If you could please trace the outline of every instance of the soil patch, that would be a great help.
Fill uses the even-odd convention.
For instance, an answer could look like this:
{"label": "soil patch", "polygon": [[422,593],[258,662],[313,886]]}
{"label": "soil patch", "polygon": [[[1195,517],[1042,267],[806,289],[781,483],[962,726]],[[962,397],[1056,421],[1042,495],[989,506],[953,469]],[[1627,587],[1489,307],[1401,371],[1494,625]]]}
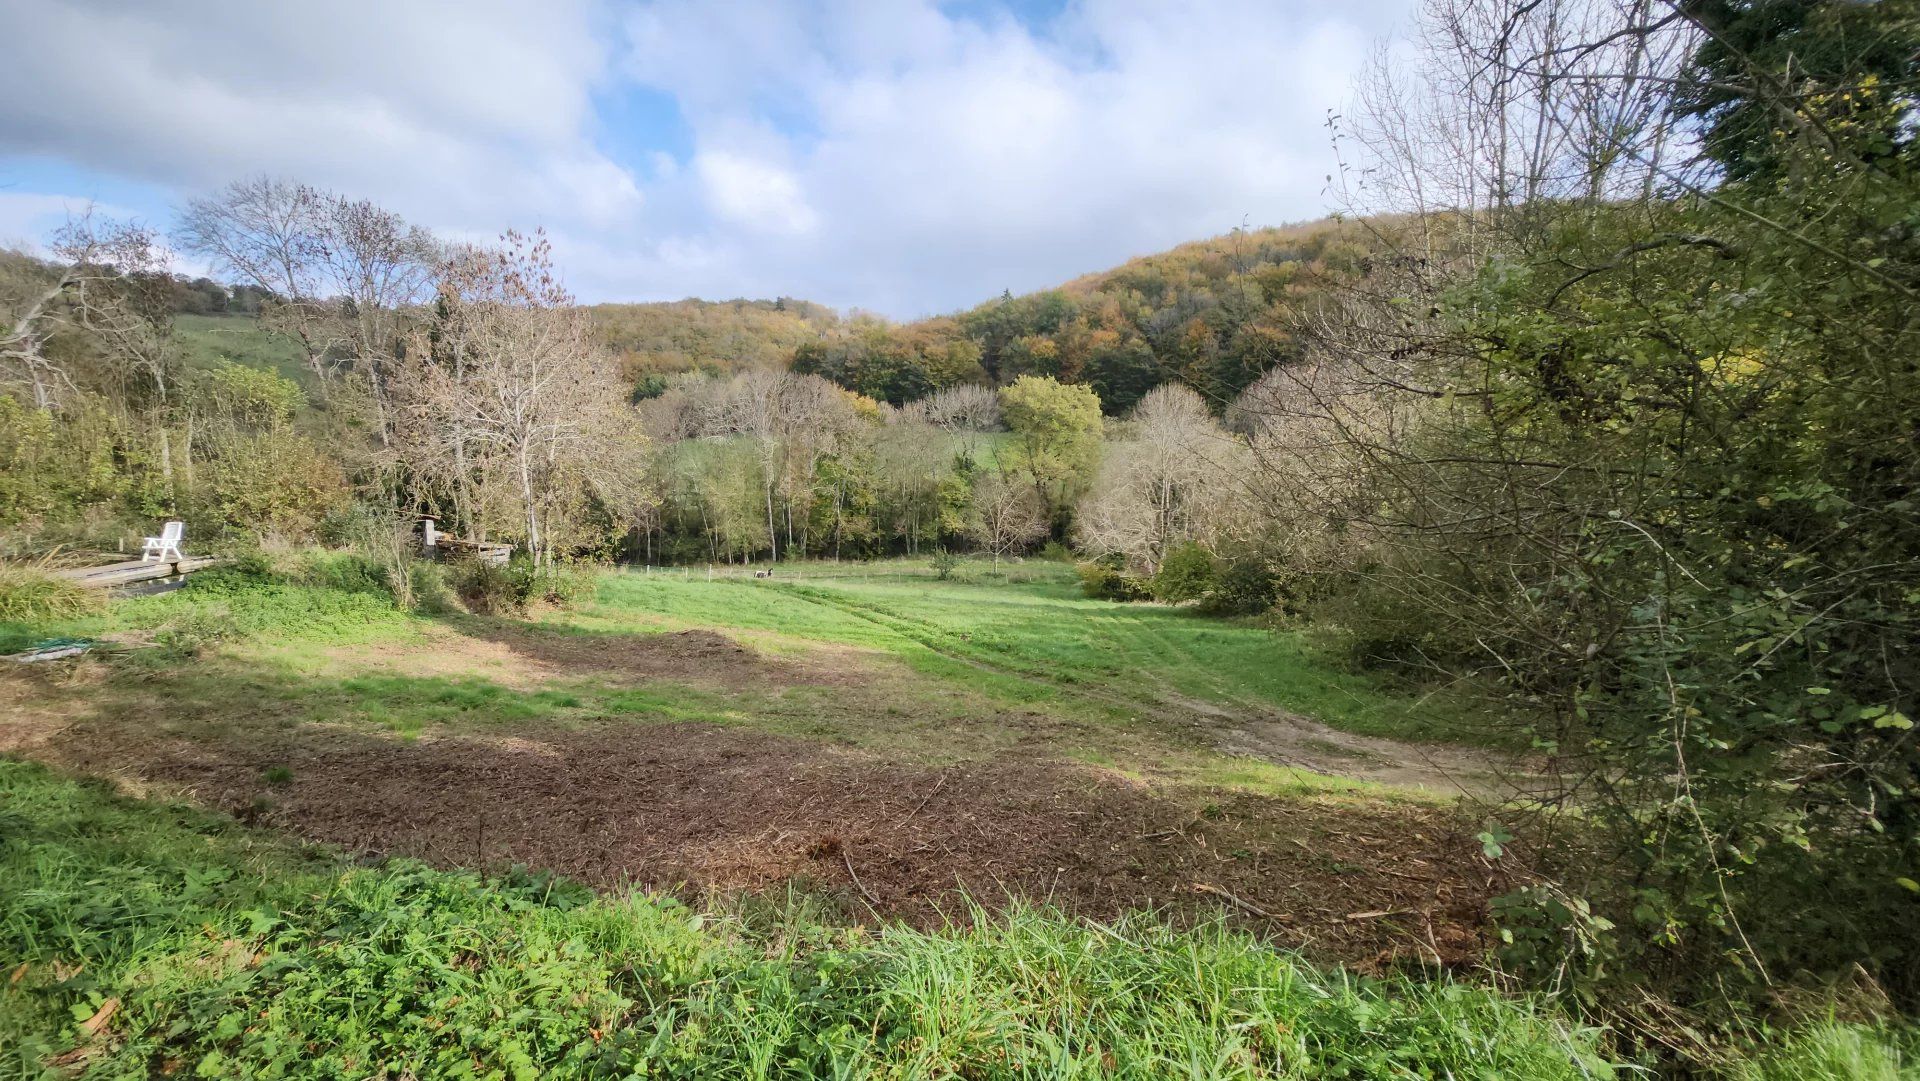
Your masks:
{"label": "soil patch", "polygon": [[1228,717],[1212,731],[1217,749],[1322,773],[1394,785],[1423,787],[1438,792],[1494,797],[1514,791],[1517,780],[1526,776],[1525,762],[1482,749],[1436,744],[1420,744],[1344,732],[1302,716],[1271,711],[1249,712]]}
{"label": "soil patch", "polygon": [[[1465,962],[1482,953],[1487,898],[1503,889],[1452,811],[1394,804],[1346,805],[1224,794],[1202,811],[1103,770],[1003,759],[942,770],[905,765],[804,740],[697,724],[610,725],[562,732],[525,730],[402,741],[337,727],[303,726],[208,741],[95,718],[71,722],[17,750],[72,770],[115,777],[138,788],[185,793],[197,801],[358,852],[414,855],[442,865],[528,864],[606,887],[642,886],[685,893],[770,889],[796,880],[834,887],[852,912],[930,925],[965,915],[965,897],[992,904],[1016,897],[1053,903],[1093,918],[1151,906],[1185,919],[1222,907],[1286,943],[1350,963],[1381,965],[1398,960]],[[674,647],[691,658],[718,645],[691,638]]]}
{"label": "soil patch", "polygon": [[621,683],[660,679],[725,687],[796,685],[858,685],[872,680],[874,667],[866,658],[848,656],[855,651],[829,650],[794,658],[771,658],[723,634],[705,629],[647,634],[598,634],[558,631],[524,624],[488,623],[461,629],[478,648],[503,648],[519,658],[554,673],[606,675]]}

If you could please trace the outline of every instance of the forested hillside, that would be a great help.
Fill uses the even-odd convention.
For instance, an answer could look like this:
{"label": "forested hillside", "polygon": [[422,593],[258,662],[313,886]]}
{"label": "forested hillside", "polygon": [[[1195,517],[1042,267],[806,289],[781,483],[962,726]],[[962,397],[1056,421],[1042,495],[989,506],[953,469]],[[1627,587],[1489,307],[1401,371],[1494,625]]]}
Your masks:
{"label": "forested hillside", "polygon": [[663,375],[692,371],[728,375],[741,370],[778,368],[788,365],[796,348],[819,339],[841,324],[840,317],[833,310],[805,301],[781,298],[773,300],[743,300],[711,301],[696,299],[657,303],[604,303],[589,307],[597,338],[619,357],[623,372],[638,388]]}
{"label": "forested hillside", "polygon": [[[655,397],[679,373],[718,375],[787,369],[816,375],[868,397],[898,405],[965,382],[999,386],[1028,374],[1091,386],[1109,415],[1123,415],[1155,386],[1176,382],[1197,390],[1219,412],[1262,373],[1300,356],[1296,325],[1327,290],[1352,276],[1364,255],[1367,227],[1326,221],[1276,228],[1242,229],[1135,259],[1037,293],[996,297],[964,312],[901,323],[864,313],[846,314],[794,297],[588,305],[595,337],[610,350],[637,397]],[[167,297],[188,339],[228,343],[236,359],[287,353],[287,346],[246,343],[264,292],[257,287],[172,278]]]}
{"label": "forested hillside", "polygon": [[858,321],[796,351],[794,371],[817,374],[864,395],[897,404],[964,382],[1009,383],[1026,374],[1091,386],[1109,415],[1125,414],[1152,388],[1167,383],[1186,384],[1221,409],[1264,372],[1301,355],[1294,326],[1320,293],[1356,272],[1364,253],[1365,229],[1326,221],[1281,228],[1242,230],[1129,261],[1118,268],[1077,278],[1057,289],[991,300],[964,312],[903,325]]}

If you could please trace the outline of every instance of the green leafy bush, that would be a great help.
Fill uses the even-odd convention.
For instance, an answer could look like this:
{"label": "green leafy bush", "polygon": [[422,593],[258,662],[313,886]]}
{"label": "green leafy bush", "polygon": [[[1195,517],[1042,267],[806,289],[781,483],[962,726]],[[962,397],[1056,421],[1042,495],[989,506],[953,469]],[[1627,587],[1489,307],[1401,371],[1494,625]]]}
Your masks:
{"label": "green leafy bush", "polygon": [[447,582],[453,592],[470,610],[481,613],[506,613],[519,611],[524,605],[524,598],[508,567],[470,557],[459,557],[447,561],[445,565]]}
{"label": "green leafy bush", "polygon": [[387,571],[366,556],[349,552],[309,552],[300,559],[294,577],[304,584],[341,591],[390,595],[394,592],[388,580]]}
{"label": "green leafy bush", "polygon": [[1279,582],[1265,560],[1249,552],[1229,556],[1218,563],[1213,588],[1202,598],[1201,610],[1212,615],[1255,615],[1271,611],[1280,601]]}
{"label": "green leafy bush", "polygon": [[950,550],[943,547],[938,549],[930,562],[931,569],[935,572],[937,578],[943,581],[951,579],[954,572],[960,564],[960,558]]}
{"label": "green leafy bush", "polygon": [[573,607],[592,599],[597,582],[597,569],[589,563],[550,563],[536,568],[530,560],[516,558],[503,565],[463,557],[447,563],[447,582],[455,594],[471,609],[478,612],[501,614],[521,613],[538,602],[562,607]]}
{"label": "green leafy bush", "polygon": [[[240,557],[233,562],[191,574],[180,589],[153,597],[136,599],[116,608],[116,618],[132,626],[159,628],[176,647],[191,653],[223,638],[256,635],[327,637],[359,635],[403,616],[390,592],[370,587],[362,570],[352,569],[351,556],[335,563],[331,556],[314,565],[303,557],[294,561],[291,570],[279,570],[267,556],[256,553]],[[335,568],[317,573],[334,583],[325,586],[302,579],[315,565]]]}
{"label": "green leafy bush", "polygon": [[1076,569],[1084,594],[1090,598],[1117,601],[1135,601],[1149,599],[1151,593],[1147,583],[1138,577],[1103,562],[1093,561],[1077,564]]}
{"label": "green leafy bush", "polygon": [[1201,600],[1217,589],[1219,582],[1218,564],[1212,553],[1197,543],[1188,542],[1173,548],[1167,553],[1152,580],[1151,589],[1155,599],[1172,603]]}

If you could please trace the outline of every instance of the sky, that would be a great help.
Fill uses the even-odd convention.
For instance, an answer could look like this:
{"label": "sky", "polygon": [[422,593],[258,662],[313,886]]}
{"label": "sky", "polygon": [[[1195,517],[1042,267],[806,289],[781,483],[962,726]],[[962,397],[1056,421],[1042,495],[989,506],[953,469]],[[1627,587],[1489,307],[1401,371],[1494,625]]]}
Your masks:
{"label": "sky", "polygon": [[486,241],[507,228],[547,230],[567,283],[585,302],[791,296],[905,319],[961,309],[1006,291],[1030,292],[1198,237],[1319,217],[1328,211],[1329,113],[1346,103],[1369,52],[1406,18],[1409,0],[965,0],[330,0],[327,4],[182,0],[0,0],[0,243],[34,244],[84,207],[166,229],[185,200],[254,174],[284,176],[378,203],[451,239]]}

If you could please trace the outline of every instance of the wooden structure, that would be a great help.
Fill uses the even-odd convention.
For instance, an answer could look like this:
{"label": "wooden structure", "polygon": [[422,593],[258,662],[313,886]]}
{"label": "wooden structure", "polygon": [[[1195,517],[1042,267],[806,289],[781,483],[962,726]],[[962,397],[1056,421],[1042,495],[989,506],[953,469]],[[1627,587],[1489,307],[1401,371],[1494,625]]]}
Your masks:
{"label": "wooden structure", "polygon": [[422,542],[422,553],[426,558],[440,560],[461,555],[470,556],[486,563],[505,566],[509,561],[515,546],[502,543],[468,541],[440,532],[437,527],[437,519],[432,516],[422,516],[420,533]]}
{"label": "wooden structure", "polygon": [[224,562],[220,558],[202,556],[190,557],[176,555],[172,558],[147,558],[101,566],[57,569],[50,572],[56,576],[71,580],[84,587],[109,589],[145,581],[175,577]]}

